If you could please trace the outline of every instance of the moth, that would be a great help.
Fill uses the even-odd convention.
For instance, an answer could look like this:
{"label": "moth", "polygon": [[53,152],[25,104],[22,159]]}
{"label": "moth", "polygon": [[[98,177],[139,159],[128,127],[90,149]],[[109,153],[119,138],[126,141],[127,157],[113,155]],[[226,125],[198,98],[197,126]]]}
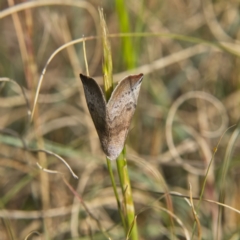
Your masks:
{"label": "moth", "polygon": [[107,157],[111,160],[115,160],[120,154],[123,149],[124,145],[130,126],[131,120],[134,114],[136,108],[141,85],[143,78],[143,74],[133,75],[129,75],[119,82],[112,93],[110,98],[107,103],[102,90],[95,80],[93,78],[80,74],[80,78],[82,82],[84,90],[86,102],[91,116],[98,134],[102,148]]}

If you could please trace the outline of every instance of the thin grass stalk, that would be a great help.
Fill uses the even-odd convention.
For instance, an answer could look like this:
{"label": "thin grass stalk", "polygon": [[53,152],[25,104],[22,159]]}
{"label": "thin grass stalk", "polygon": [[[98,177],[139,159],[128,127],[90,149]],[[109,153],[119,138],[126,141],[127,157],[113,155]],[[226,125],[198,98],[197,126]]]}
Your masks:
{"label": "thin grass stalk", "polygon": [[124,211],[123,213],[120,200],[117,190],[117,188],[114,177],[111,164],[111,160],[110,160],[107,158],[106,158],[108,170],[110,175],[111,183],[113,187],[114,192],[116,200],[117,200],[117,204],[119,212],[121,219],[125,232],[126,234],[127,232],[127,227],[126,222],[124,216]]}
{"label": "thin grass stalk", "polygon": [[[230,160],[234,149],[234,145],[239,135],[240,129],[240,121],[239,121],[237,126],[233,133],[232,134],[227,146],[226,151],[224,158],[224,163],[222,169],[221,179],[220,183],[220,187],[219,202],[222,203],[224,202],[225,190],[226,176],[229,169]],[[218,218],[218,226],[216,235],[216,239],[219,239],[219,236],[218,229],[221,224],[222,214],[222,207],[223,206],[219,205]]]}
{"label": "thin grass stalk", "polygon": [[108,101],[110,97],[113,90],[113,86],[112,69],[112,62],[111,49],[110,44],[107,37],[108,32],[107,31],[107,27],[104,19],[103,10],[101,9],[99,9],[100,20],[102,33],[102,37],[103,53],[103,63],[102,67],[103,71],[104,89],[105,90],[106,100]]}
{"label": "thin grass stalk", "polygon": [[[213,161],[214,161],[214,158],[221,140],[224,135],[229,129],[233,127],[232,125],[231,127],[227,128],[220,138],[218,142],[216,147],[214,149],[214,153],[213,151],[212,157],[207,168],[207,169],[204,179],[203,184],[202,186],[200,195],[198,204],[196,210],[196,215],[198,216],[200,208],[201,203],[203,199],[203,196],[206,184],[209,171]],[[191,239],[193,239],[195,233],[196,225],[196,221],[194,221],[192,234]]]}
{"label": "thin grass stalk", "polygon": [[[122,192],[124,199],[124,203],[126,214],[126,219],[128,226],[129,231],[129,235],[132,240],[138,239],[138,233],[136,221],[135,216],[135,211],[134,204],[132,196],[131,186],[128,172],[126,156],[126,151],[125,146],[121,154],[117,160],[117,165],[120,182]],[[129,69],[134,69],[136,62],[136,57],[131,38],[123,38],[122,40],[123,56],[122,56],[128,70]],[[126,11],[125,1],[121,0],[116,0],[116,10],[118,14],[120,29],[122,33],[131,32],[129,19],[128,15]]]}
{"label": "thin grass stalk", "polygon": [[[110,44],[107,38],[107,29],[106,24],[104,18],[102,9],[99,9],[100,20],[101,24],[103,39],[102,37],[103,47],[103,68],[104,84],[104,88],[107,101],[110,97],[113,90],[112,68],[112,61]],[[117,203],[118,209],[125,232],[126,235],[128,227],[126,223],[122,209],[120,200],[117,189],[112,169],[111,161],[107,158],[106,157],[107,165],[111,181]]]}
{"label": "thin grass stalk", "polygon": [[118,156],[117,163],[118,173],[123,196],[124,200],[124,204],[126,215],[126,220],[129,231],[131,228],[131,232],[129,234],[129,235],[132,240],[137,240],[138,238],[138,232],[135,215],[135,209],[132,194],[131,186],[127,167],[127,161],[125,155],[125,149],[124,147],[123,151],[119,157]]}
{"label": "thin grass stalk", "polygon": [[[13,21],[17,35],[21,54],[22,56],[23,63],[27,85],[29,89],[33,90],[35,84],[38,77],[37,69],[34,56],[33,45],[31,39],[32,39],[33,27],[32,15],[29,9],[25,9],[25,15],[26,25],[25,34],[24,33],[22,25],[17,13],[12,13]],[[41,185],[40,183],[41,198],[44,210],[48,209],[50,208],[49,187],[48,175],[41,172],[39,174]],[[51,224],[51,219],[44,219],[43,224],[44,222],[44,231],[46,239],[50,238],[49,237],[48,229],[50,228]],[[45,153],[41,152],[43,153],[38,153],[39,162],[45,166],[47,162]],[[34,131],[40,126],[40,122],[38,113],[33,120],[34,126]],[[44,148],[44,142],[40,134],[37,137],[37,143],[39,148]],[[14,6],[14,0],[8,0],[9,6]],[[25,35],[27,36],[30,41],[25,41]],[[38,112],[38,108],[36,108],[36,112]]]}
{"label": "thin grass stalk", "polygon": [[[208,174],[213,161],[216,153],[217,152],[217,148],[220,142],[221,141],[219,141],[216,148],[214,150],[212,157],[208,166],[207,169],[204,179],[200,195],[198,205],[197,203],[196,216],[198,216],[200,207],[202,201],[205,188],[207,181]],[[191,239],[192,240],[194,236],[196,228],[196,221],[194,221],[192,234]]]}
{"label": "thin grass stalk", "polygon": [[[116,11],[118,15],[119,23],[119,25],[121,33],[127,33],[131,32],[130,22],[129,19],[127,11],[127,6],[125,5],[126,1],[124,0],[116,0],[115,5],[116,3]],[[132,40],[132,38],[123,38],[122,41],[123,54],[122,57],[123,58],[127,68],[129,69],[133,69],[135,67],[136,63],[136,53],[137,52],[133,51],[134,47]]]}
{"label": "thin grass stalk", "polygon": [[[107,158],[107,163],[109,172],[118,206],[119,211],[123,225],[125,229],[126,236],[131,235],[131,240],[137,240],[138,236],[137,227],[135,223],[135,214],[130,182],[128,173],[127,166],[126,158],[124,157],[125,153],[125,148],[123,152],[117,160],[118,176],[119,174],[120,184],[122,191],[124,202],[123,201],[125,211],[122,209],[119,198],[113,174],[112,173],[111,161]],[[112,67],[112,61],[110,44],[107,37],[107,28],[105,23],[103,14],[102,10],[99,10],[100,17],[102,30],[103,40],[103,52],[104,56],[103,65],[104,87],[107,101],[109,99],[113,90]],[[126,217],[124,217],[124,211],[126,214]]]}
{"label": "thin grass stalk", "polygon": [[[125,146],[121,155],[118,157],[117,162],[118,173],[121,187],[123,196],[126,215],[126,220],[128,227],[128,231],[127,239],[129,235],[132,240],[138,240],[138,232],[135,215],[135,209],[132,194],[131,186],[128,172],[126,156],[126,151]],[[132,38],[123,38],[122,40],[123,56],[122,56],[128,70],[129,69],[133,69],[136,64],[136,52],[132,50],[134,49],[133,46]],[[125,1],[121,0],[116,0],[116,10],[118,14],[120,29],[122,33],[131,32],[130,27],[130,23],[128,15],[126,11]]]}

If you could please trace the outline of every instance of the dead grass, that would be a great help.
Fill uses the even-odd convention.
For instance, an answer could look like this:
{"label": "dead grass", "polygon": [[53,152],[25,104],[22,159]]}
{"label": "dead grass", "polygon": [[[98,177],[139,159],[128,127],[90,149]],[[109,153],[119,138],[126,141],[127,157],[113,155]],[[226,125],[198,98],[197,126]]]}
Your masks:
{"label": "dead grass", "polygon": [[[145,74],[137,108],[127,142],[127,154],[139,229],[140,239],[239,239],[239,204],[240,166],[239,157],[238,126],[227,129],[238,122],[240,105],[239,78],[240,32],[239,1],[160,1],[124,1],[125,8],[117,12],[113,1],[101,1],[110,36],[113,63],[114,81],[118,81],[128,74],[141,72]],[[0,239],[87,239],[123,239],[124,231],[121,225],[113,192],[98,138],[86,106],[79,73],[86,73],[82,43],[84,34],[89,71],[102,85],[102,53],[99,29],[98,1],[59,0],[19,2],[0,1],[0,131],[0,218]],[[32,149],[46,149],[65,159],[79,178],[75,180],[64,164],[55,156],[46,152],[33,152]],[[39,170],[37,162],[44,168],[63,173],[66,180],[78,194],[73,193],[64,182],[61,174],[52,174]],[[129,35],[120,31],[123,12],[128,14]],[[172,193],[173,211],[168,210],[166,200],[166,188]],[[126,39],[133,45],[131,52],[126,53]],[[35,100],[35,112],[30,120]],[[204,198],[199,204],[201,190]],[[39,97],[36,93],[40,79],[39,91]],[[174,221],[174,228],[171,223],[170,215]],[[194,228],[194,218],[198,223]],[[204,180],[206,186],[202,192]]]}

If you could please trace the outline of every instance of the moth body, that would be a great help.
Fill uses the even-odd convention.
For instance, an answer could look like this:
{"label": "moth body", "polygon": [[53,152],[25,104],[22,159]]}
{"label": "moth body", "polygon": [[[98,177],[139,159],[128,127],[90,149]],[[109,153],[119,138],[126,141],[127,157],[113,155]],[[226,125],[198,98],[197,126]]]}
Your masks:
{"label": "moth body", "polygon": [[124,145],[130,126],[131,120],[136,108],[139,93],[143,77],[143,74],[135,75],[131,75],[121,80],[112,93],[110,98],[107,104],[104,95],[101,89],[94,79],[80,74],[81,79],[83,84],[85,96],[89,111],[93,120],[96,129],[99,137],[102,148],[104,152],[110,160],[115,160],[120,154],[123,149]]}

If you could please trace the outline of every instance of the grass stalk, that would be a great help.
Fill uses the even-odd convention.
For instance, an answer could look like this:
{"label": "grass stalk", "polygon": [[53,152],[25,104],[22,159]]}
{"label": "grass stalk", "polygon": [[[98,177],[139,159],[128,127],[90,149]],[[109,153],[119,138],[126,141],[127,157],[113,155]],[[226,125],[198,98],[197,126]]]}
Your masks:
{"label": "grass stalk", "polygon": [[[125,229],[126,237],[131,236],[131,240],[138,240],[138,235],[137,226],[135,223],[135,213],[130,182],[127,167],[127,162],[125,156],[125,148],[120,156],[117,160],[117,166],[120,183],[124,201],[123,202],[124,208],[124,212],[121,206],[117,190],[113,174],[112,172],[111,161],[107,158],[107,164],[112,184],[114,192],[117,202],[119,211],[124,228]],[[101,26],[102,30],[103,52],[104,57],[103,64],[104,87],[105,91],[106,99],[109,99],[113,90],[112,67],[112,61],[110,44],[107,37],[107,29],[102,10],[99,10]],[[126,214],[124,217],[124,213]]]}
{"label": "grass stalk", "polygon": [[138,232],[137,225],[135,219],[135,209],[132,194],[131,186],[128,171],[127,165],[127,161],[125,155],[125,147],[124,149],[120,156],[118,157],[117,162],[117,166],[120,183],[124,201],[124,205],[126,214],[126,218],[125,220],[127,223],[129,234],[131,239],[133,240],[137,240],[138,238]]}
{"label": "grass stalk", "polygon": [[106,158],[108,170],[110,175],[111,182],[114,192],[115,197],[117,201],[117,204],[119,212],[123,226],[124,228],[126,234],[127,232],[127,225],[125,220],[124,213],[122,210],[120,199],[118,193],[117,188],[114,177],[112,169],[111,160],[110,160],[107,158]]}
{"label": "grass stalk", "polygon": [[[229,129],[233,127],[232,125],[231,127],[227,128],[220,138],[218,142],[216,147],[214,149],[214,153],[213,151],[212,157],[208,165],[204,179],[200,194],[199,201],[197,205],[196,212],[196,217],[199,214],[200,206],[203,199],[203,195],[204,195],[205,188],[207,181],[208,174],[211,166],[212,166],[212,162],[214,161],[215,156],[218,149],[218,147],[223,136]],[[191,239],[193,239],[195,233],[196,225],[196,221],[194,221],[192,234]],[[226,159],[226,156],[225,157]]]}
{"label": "grass stalk", "polygon": [[[121,33],[127,33],[131,32],[129,17],[127,11],[126,12],[127,6],[124,4],[127,3],[123,0],[116,0],[115,5],[116,3],[116,11],[118,15],[119,23],[119,25]],[[131,38],[124,38],[122,39],[123,57],[126,67],[129,69],[133,69],[135,67],[136,61],[136,53],[134,50],[133,52],[134,46]]]}
{"label": "grass stalk", "polygon": [[[224,158],[224,161],[222,169],[220,184],[219,202],[222,203],[224,203],[224,199],[226,188],[226,179],[227,173],[229,169],[230,161],[233,153],[234,147],[234,145],[239,135],[240,129],[240,121],[239,121],[236,127],[231,136],[227,146],[226,151]],[[222,212],[223,209],[221,205],[219,205],[218,218],[218,228],[221,226]],[[219,239],[218,236],[219,235],[218,230],[216,234],[217,238],[218,239]]]}
{"label": "grass stalk", "polygon": [[[117,165],[120,183],[124,200],[124,204],[126,213],[126,221],[128,225],[129,233],[127,239],[129,235],[131,240],[138,240],[138,232],[135,215],[135,211],[130,181],[128,172],[126,156],[126,151],[125,146],[121,154],[117,160]],[[132,50],[134,49],[134,45],[131,38],[123,38],[122,41],[123,55],[123,59],[128,70],[129,69],[133,69],[136,64],[136,52]],[[121,0],[116,0],[116,11],[118,15],[119,23],[121,32],[124,33],[131,32],[131,28],[128,14],[126,10],[125,1]]]}

